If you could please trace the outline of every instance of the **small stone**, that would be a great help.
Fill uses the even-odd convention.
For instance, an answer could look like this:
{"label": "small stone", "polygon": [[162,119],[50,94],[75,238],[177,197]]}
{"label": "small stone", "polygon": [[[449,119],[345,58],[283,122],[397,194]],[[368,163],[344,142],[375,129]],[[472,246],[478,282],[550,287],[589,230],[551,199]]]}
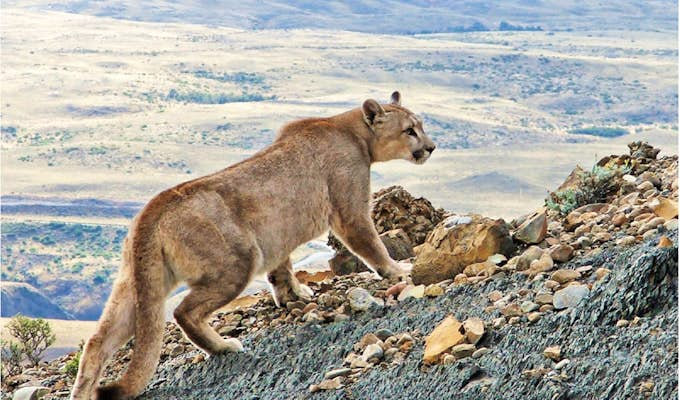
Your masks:
{"label": "small stone", "polygon": [[659,232],[655,229],[651,229],[653,230],[646,231],[642,236],[643,241],[644,240],[648,240],[653,238]]}
{"label": "small stone", "polygon": [[477,348],[472,344],[464,343],[462,344],[456,345],[451,348],[451,354],[458,359],[462,359],[471,356]]}
{"label": "small stone", "polygon": [[657,247],[660,248],[672,247],[673,246],[673,242],[666,236],[664,234],[659,240]]}
{"label": "small stone", "polygon": [[456,360],[456,357],[450,354],[445,354],[442,358],[442,364],[447,365],[453,364]]}
{"label": "small stone", "polygon": [[652,381],[644,381],[640,383],[639,390],[642,393],[648,393],[652,392],[655,386],[655,383]]}
{"label": "small stone", "polygon": [[307,304],[301,301],[291,301],[286,303],[286,308],[290,311],[295,310],[293,309],[298,309],[302,310],[306,305]]}
{"label": "small stone", "polygon": [[668,199],[664,197],[659,197],[655,203],[651,208],[657,216],[662,217],[667,220],[679,217],[678,216],[678,202]]}
{"label": "small stone", "polygon": [[372,344],[381,343],[382,341],[383,340],[379,339],[377,335],[373,333],[368,333],[363,336],[353,347],[356,351],[363,351],[368,345]]}
{"label": "small stone", "polygon": [[545,272],[549,271],[553,268],[554,264],[552,258],[548,252],[544,252],[539,259],[531,262],[528,275],[533,276],[541,272]]}
{"label": "small stone", "polygon": [[327,372],[324,374],[324,378],[330,380],[331,380],[337,377],[345,376],[349,375],[352,371],[352,369],[350,368],[339,368]]}
{"label": "small stone", "polygon": [[549,249],[549,253],[552,259],[555,261],[563,263],[569,261],[573,257],[574,249],[572,246],[565,244],[560,244],[553,246]]}
{"label": "small stone", "polygon": [[408,333],[403,333],[399,338],[396,344],[399,346],[403,345],[405,343],[414,342],[414,338]]}
{"label": "small stone", "polygon": [[485,347],[481,347],[473,352],[471,356],[472,358],[476,359],[480,358],[485,355],[491,352],[491,349]]}
{"label": "small stone", "polygon": [[184,353],[185,349],[183,345],[174,343],[168,346],[168,355],[171,357],[176,357]]}
{"label": "small stone", "polygon": [[481,318],[473,317],[468,319],[463,323],[463,327],[465,331],[465,335],[468,342],[472,344],[477,344],[484,334],[485,332],[484,322]]}
{"label": "small stone", "polygon": [[576,244],[578,247],[582,249],[590,246],[592,243],[591,239],[585,236],[584,236],[577,239]]}
{"label": "small stone", "polygon": [[544,350],[543,355],[547,358],[551,359],[555,361],[559,361],[561,357],[561,351],[560,346],[549,346]]}
{"label": "small stone", "polygon": [[521,309],[523,313],[528,313],[537,310],[539,307],[539,305],[531,301],[524,301],[520,306]]}
{"label": "small stone", "polygon": [[643,192],[643,193],[651,189],[654,189],[654,184],[648,181],[645,181],[638,185],[636,188],[639,192]]}
{"label": "small stone", "polygon": [[542,316],[543,314],[540,312],[532,312],[527,315],[527,318],[530,323],[534,323],[539,320]]}
{"label": "small stone", "polygon": [[546,280],[543,284],[544,287],[549,290],[553,290],[558,287],[560,286],[559,282],[552,280]]}
{"label": "small stone", "polygon": [[383,358],[388,362],[392,360],[395,354],[399,352],[399,349],[394,347],[392,347],[385,350]]}
{"label": "small stone", "polygon": [[602,279],[610,273],[612,271],[606,268],[600,267],[595,272],[595,276],[597,280],[601,280]]}
{"label": "small stone", "polygon": [[350,308],[355,311],[367,311],[371,306],[380,304],[367,290],[359,287],[355,287],[350,289],[347,295],[349,302]]}
{"label": "small stone", "polygon": [[499,265],[507,261],[507,257],[505,255],[501,254],[496,254],[489,256],[486,261],[492,263],[496,265]]}
{"label": "small stone", "polygon": [[516,267],[518,271],[522,271],[528,269],[533,261],[537,260],[543,255],[543,251],[540,247],[536,246],[529,246],[517,259]]}
{"label": "small stone", "polygon": [[629,246],[635,244],[636,240],[637,239],[633,236],[624,236],[616,241],[616,244],[620,246]]}
{"label": "small stone", "polygon": [[318,308],[318,306],[316,303],[312,302],[305,305],[305,306],[302,310],[303,314],[305,314]]}
{"label": "small stone", "polygon": [[618,227],[623,225],[628,222],[628,220],[624,213],[616,213],[612,218],[612,223],[613,225]]}
{"label": "small stone", "polygon": [[488,300],[493,303],[499,300],[503,297],[503,293],[497,290],[490,292],[487,296]]}
{"label": "small stone", "polygon": [[560,284],[564,284],[568,282],[576,280],[581,278],[581,274],[577,271],[569,269],[560,269],[551,274],[551,279],[560,283]]}
{"label": "small stone", "polygon": [[578,267],[574,270],[576,271],[583,275],[591,272],[593,268],[592,265],[587,265],[579,267]]}
{"label": "small stone", "polygon": [[519,316],[515,316],[508,319],[508,324],[512,325],[516,325],[520,323],[521,319]]}
{"label": "small stone", "polygon": [[544,304],[539,308],[539,312],[544,313],[549,312],[554,310],[554,306],[551,304]]}
{"label": "small stone", "polygon": [[563,289],[559,290],[554,294],[553,299],[553,303],[554,307],[558,310],[570,307],[574,307],[578,305],[581,301],[583,299],[589,295],[590,291],[586,285],[577,284],[575,285],[570,285]]}
{"label": "small stone", "polygon": [[481,276],[485,277],[489,277],[496,273],[498,267],[493,263],[486,261],[484,262],[471,264],[465,267],[463,272],[468,278],[473,277]]}
{"label": "small stone", "polygon": [[[319,388],[316,390],[333,390],[338,389],[342,387],[342,384],[341,377],[335,377],[337,378],[330,379],[326,379],[317,385],[315,385]],[[312,391],[312,389],[310,386],[310,391]]]}
{"label": "small stone", "polygon": [[378,339],[382,341],[386,341],[389,337],[394,336],[394,334],[391,330],[382,328],[376,331],[374,334]]}
{"label": "small stone", "polygon": [[394,296],[392,297],[397,297],[403,290],[407,285],[407,283],[405,282],[400,282],[392,286],[385,291],[385,296],[387,297]]}
{"label": "small stone", "polygon": [[583,234],[591,232],[591,230],[592,226],[588,225],[580,225],[574,232],[574,233],[578,238],[578,236],[582,236]]}
{"label": "small stone", "polygon": [[369,362],[372,360],[380,360],[383,355],[383,351],[382,347],[378,344],[369,344],[364,350],[362,354],[362,360]]}
{"label": "small stone", "polygon": [[468,276],[463,273],[459,273],[461,274],[457,274],[454,278],[454,284],[459,285],[465,284],[468,283]]}
{"label": "small stone", "polygon": [[554,367],[555,370],[560,370],[570,363],[570,360],[568,359],[564,359],[560,361],[556,363],[556,364]]}
{"label": "small stone", "polygon": [[432,332],[425,340],[424,361],[427,363],[432,363],[436,362],[440,355],[448,349],[465,341],[465,337],[461,332],[462,325],[454,316],[449,316],[438,324]]}
{"label": "small stone", "polygon": [[229,335],[237,329],[237,327],[233,325],[227,325],[220,328],[219,327],[218,333],[222,336],[227,336]]}
{"label": "small stone", "polygon": [[624,319],[621,319],[616,322],[616,327],[619,328],[623,328],[629,326],[629,321]]}
{"label": "small stone", "polygon": [[199,354],[194,357],[191,362],[192,364],[196,364],[201,362],[205,360],[205,355],[203,354]]}
{"label": "small stone", "polygon": [[424,292],[425,296],[432,297],[436,297],[440,296],[445,293],[444,292],[443,288],[437,284],[431,284],[426,287]]}
{"label": "small stone", "polygon": [[672,219],[668,221],[663,225],[665,229],[669,231],[673,231],[678,230],[678,219],[676,218],[677,219]]}
{"label": "small stone", "polygon": [[48,387],[34,386],[29,386],[27,387],[22,387],[15,391],[12,400],[37,400],[42,398],[51,391]]}
{"label": "small stone", "polygon": [[522,315],[522,311],[520,307],[520,306],[515,303],[509,305],[502,309],[501,308],[501,313],[505,316],[507,317],[520,316]]}
{"label": "small stone", "polygon": [[424,297],[425,293],[425,285],[419,285],[415,286],[411,285],[407,285],[398,296],[398,301],[403,301],[408,298],[411,297],[418,299]]}
{"label": "small stone", "polygon": [[539,293],[534,297],[534,301],[538,304],[541,305],[548,304],[552,304],[553,300],[553,295],[549,293]]}
{"label": "small stone", "polygon": [[514,239],[521,241],[528,244],[540,243],[546,236],[548,226],[546,212],[542,210],[528,217],[517,229],[514,234]]}
{"label": "small stone", "polygon": [[369,365],[367,361],[363,360],[361,357],[357,357],[351,361],[350,366],[351,369],[361,368],[365,368]]}
{"label": "small stone", "polygon": [[495,319],[494,319],[492,323],[492,326],[496,329],[498,329],[502,327],[506,324],[506,319],[503,317],[499,317]]}

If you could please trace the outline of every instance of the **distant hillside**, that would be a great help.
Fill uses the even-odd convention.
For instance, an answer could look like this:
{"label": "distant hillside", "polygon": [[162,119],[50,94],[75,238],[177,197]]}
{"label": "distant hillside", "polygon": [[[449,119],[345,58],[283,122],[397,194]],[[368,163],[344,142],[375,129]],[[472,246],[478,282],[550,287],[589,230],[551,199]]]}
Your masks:
{"label": "distant hillside", "polygon": [[526,182],[517,178],[494,171],[495,172],[473,175],[457,181],[445,184],[450,188],[454,190],[458,190],[468,192],[497,192],[511,194],[535,194],[546,193],[546,189]]}
{"label": "distant hillside", "polygon": [[28,317],[41,318],[64,319],[72,319],[74,318],[47,298],[34,287],[27,283],[3,282],[0,288],[1,300],[1,317],[11,317],[19,313]]}
{"label": "distant hillside", "polygon": [[19,1],[4,1],[4,7],[12,6],[35,10],[49,10],[141,21],[194,23],[249,29],[282,29],[297,28],[334,29],[376,33],[395,33],[400,34],[494,30],[618,30],[677,30],[677,13],[667,11],[677,9],[677,2],[663,0],[651,1],[633,0],[617,2],[615,8],[606,2],[593,1],[567,2],[554,0],[542,1],[523,1],[519,0],[478,2],[473,0],[415,1],[386,0],[381,2],[364,0],[312,2],[304,0],[248,2],[230,0],[214,1],[184,0],[171,2],[119,0],[102,2],[98,1],[39,0]]}

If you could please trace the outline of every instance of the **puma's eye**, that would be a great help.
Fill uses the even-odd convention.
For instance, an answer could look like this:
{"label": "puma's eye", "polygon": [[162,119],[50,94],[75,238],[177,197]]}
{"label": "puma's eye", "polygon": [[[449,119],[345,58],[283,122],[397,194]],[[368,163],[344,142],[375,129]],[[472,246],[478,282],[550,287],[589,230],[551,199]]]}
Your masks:
{"label": "puma's eye", "polygon": [[417,133],[411,128],[406,131],[406,133],[410,136],[417,137]]}

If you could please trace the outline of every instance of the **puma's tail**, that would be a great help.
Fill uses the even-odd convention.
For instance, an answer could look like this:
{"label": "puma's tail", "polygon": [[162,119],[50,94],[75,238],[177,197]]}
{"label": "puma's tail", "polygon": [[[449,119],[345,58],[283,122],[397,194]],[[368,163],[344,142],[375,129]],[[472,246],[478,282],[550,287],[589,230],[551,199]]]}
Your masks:
{"label": "puma's tail", "polygon": [[144,210],[132,236],[131,256],[130,260],[134,277],[135,312],[134,347],[129,366],[124,374],[118,382],[98,388],[95,396],[97,400],[110,399],[132,399],[141,393],[155,372],[159,361],[162,348],[165,323],[164,312],[164,304],[168,291],[168,278],[160,242],[158,239],[156,227],[158,219],[158,213],[153,210]]}

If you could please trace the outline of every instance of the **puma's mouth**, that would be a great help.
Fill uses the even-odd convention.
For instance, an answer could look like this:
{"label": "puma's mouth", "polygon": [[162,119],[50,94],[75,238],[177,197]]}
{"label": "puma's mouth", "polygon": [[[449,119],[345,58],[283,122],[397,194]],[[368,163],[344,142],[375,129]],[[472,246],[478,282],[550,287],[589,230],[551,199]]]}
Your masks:
{"label": "puma's mouth", "polygon": [[431,153],[431,152],[421,149],[422,150],[417,150],[413,152],[412,153],[412,160],[414,163],[419,165],[425,163],[429,157]]}

